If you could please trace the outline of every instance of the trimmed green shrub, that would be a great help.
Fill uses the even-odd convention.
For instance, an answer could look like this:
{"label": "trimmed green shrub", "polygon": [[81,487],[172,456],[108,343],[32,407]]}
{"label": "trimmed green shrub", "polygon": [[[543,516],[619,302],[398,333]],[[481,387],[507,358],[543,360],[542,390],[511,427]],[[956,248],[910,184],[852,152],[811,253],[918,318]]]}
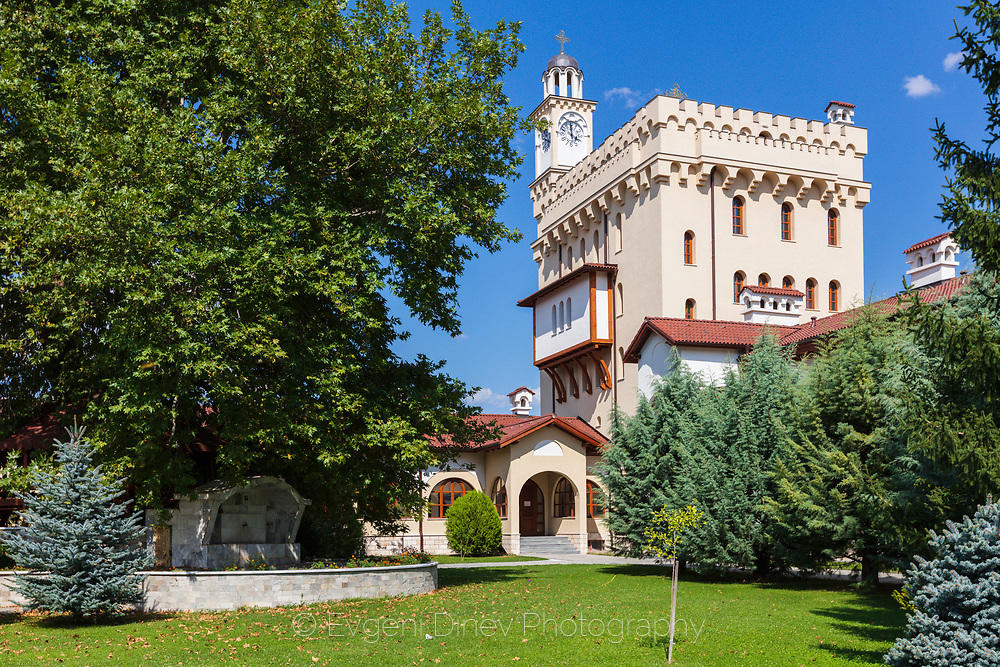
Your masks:
{"label": "trimmed green shrub", "polygon": [[905,591],[911,608],[905,635],[897,641],[886,657],[886,662],[893,667],[972,667],[1000,665],[1000,506],[991,501],[979,508],[973,518],[966,517],[962,523],[948,522],[947,529],[938,534],[932,530],[930,543],[934,556],[928,560],[918,556],[906,577]]}
{"label": "trimmed green shrub", "polygon": [[487,495],[477,491],[471,491],[455,500],[446,513],[446,535],[449,548],[462,556],[472,556],[495,555],[502,552],[502,527],[501,520],[494,505]]}

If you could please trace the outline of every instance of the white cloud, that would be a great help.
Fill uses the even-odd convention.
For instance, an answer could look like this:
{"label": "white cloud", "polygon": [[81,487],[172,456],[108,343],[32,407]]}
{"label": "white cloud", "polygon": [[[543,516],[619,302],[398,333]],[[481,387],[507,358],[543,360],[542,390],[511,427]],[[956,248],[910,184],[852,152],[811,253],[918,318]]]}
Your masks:
{"label": "white cloud", "polygon": [[926,96],[940,92],[941,89],[923,74],[912,77],[904,77],[904,82],[903,87],[906,91],[907,97],[917,98]]}
{"label": "white cloud", "polygon": [[627,107],[634,107],[643,104],[656,95],[662,93],[662,90],[655,88],[649,91],[636,90],[626,86],[609,89],[604,92],[604,99],[607,101],[614,101],[619,100]]}
{"label": "white cloud", "polygon": [[957,52],[953,53],[948,53],[943,60],[942,64],[944,71],[949,72],[954,71],[962,60],[965,54],[962,52]]}
{"label": "white cloud", "polygon": [[[496,412],[505,413],[509,411],[510,407],[510,402],[506,393],[501,393],[495,392],[487,387],[479,389],[466,400],[470,404],[482,408],[485,413]],[[533,387],[530,389],[536,393],[532,404],[532,414],[538,414],[538,399],[539,387]]]}

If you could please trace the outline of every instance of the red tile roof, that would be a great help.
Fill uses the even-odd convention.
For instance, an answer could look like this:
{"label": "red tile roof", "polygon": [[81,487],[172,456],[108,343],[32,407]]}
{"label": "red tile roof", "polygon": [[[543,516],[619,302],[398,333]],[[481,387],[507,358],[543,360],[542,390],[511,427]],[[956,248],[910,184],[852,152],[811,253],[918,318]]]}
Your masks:
{"label": "red tile roof", "polygon": [[[780,342],[784,345],[803,342],[826,335],[850,326],[857,314],[857,308],[824,317],[803,325],[799,325],[796,330],[782,337]],[[931,285],[916,290],[922,303],[931,303],[952,298],[959,293],[970,280],[971,276],[963,275]],[[896,295],[870,304],[872,308],[891,315],[906,305],[900,303],[900,296]]]}
{"label": "red tile roof", "polygon": [[447,436],[431,440],[431,446],[438,448],[468,450],[476,451],[501,448],[513,444],[531,433],[548,426],[556,427],[582,440],[589,446],[599,448],[607,444],[608,440],[602,433],[578,417],[572,418],[549,414],[537,416],[522,417],[511,414],[480,414],[470,418],[470,422],[481,425],[492,425],[501,429],[501,437],[487,442],[455,446]]}
{"label": "red tile roof", "polygon": [[[850,326],[857,314],[857,308],[814,320],[808,323],[795,325],[768,325],[743,322],[708,320],[692,320],[676,318],[646,317],[625,353],[624,360],[628,363],[637,363],[638,354],[649,335],[655,333],[672,345],[710,346],[749,350],[764,331],[770,331],[779,337],[779,342],[783,345],[797,344],[821,337]],[[971,276],[963,275],[916,290],[923,303],[931,303],[951,298],[958,294],[970,280]],[[904,306],[898,295],[872,303],[870,307],[891,315]],[[754,289],[780,289],[755,287]]]}
{"label": "red tile roof", "polygon": [[796,330],[799,326],[771,325],[743,322],[653,317],[647,317],[625,353],[624,360],[631,363],[636,361],[640,349],[650,334],[655,333],[673,345],[690,345],[724,347],[748,350],[762,334],[769,331],[780,337]]}
{"label": "red tile roof", "polygon": [[532,390],[525,386],[522,386],[515,389],[511,392],[507,394],[508,397],[513,395],[521,391],[526,391],[532,395],[536,395]]}
{"label": "red tile roof", "polygon": [[613,264],[590,263],[586,263],[553,282],[548,284],[529,296],[524,298],[517,302],[517,306],[530,307],[540,298],[556,290],[569,282],[578,278],[586,273],[605,272],[613,274],[617,272],[617,265]]}
{"label": "red tile roof", "polygon": [[835,105],[839,105],[851,108],[856,108],[857,105],[841,101],[830,101],[825,109],[828,110],[830,106]]}
{"label": "red tile roof", "polygon": [[779,296],[784,296],[803,297],[804,293],[798,290],[789,288],[782,288],[754,285],[745,285],[743,289],[754,292],[758,294],[763,294]]}
{"label": "red tile roof", "polygon": [[951,231],[947,231],[930,238],[917,243],[904,250],[902,254],[906,254],[915,250],[934,245],[938,243],[951,235]]}

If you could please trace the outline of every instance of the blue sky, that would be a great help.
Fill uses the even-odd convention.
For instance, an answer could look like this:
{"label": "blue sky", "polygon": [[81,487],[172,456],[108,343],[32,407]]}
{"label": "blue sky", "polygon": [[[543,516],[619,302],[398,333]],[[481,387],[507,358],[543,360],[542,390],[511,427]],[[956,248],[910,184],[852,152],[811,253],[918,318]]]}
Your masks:
{"label": "blue sky", "polygon": [[[865,209],[865,285],[871,297],[879,298],[899,290],[904,266],[901,249],[945,229],[936,217],[945,176],[934,162],[930,128],[937,117],[946,122],[951,133],[978,144],[984,132],[984,98],[975,81],[959,69],[950,69],[949,54],[959,51],[959,45],[949,38],[962,13],[946,1],[742,3],[722,2],[483,2],[464,2],[476,28],[490,27],[500,18],[521,21],[526,52],[505,83],[507,93],[526,115],[541,101],[540,77],[548,59],[560,49],[553,36],[562,29],[571,40],[565,49],[582,64],[585,96],[600,102],[594,115],[595,146],[634,114],[652,96],[677,84],[694,100],[821,120],[831,98],[857,104],[855,123],[869,129],[869,153],[865,160],[865,178],[872,183],[871,202]],[[532,364],[530,310],[516,307],[515,301],[537,290],[537,275],[530,248],[536,229],[527,188],[534,175],[531,155],[522,164],[520,178],[509,184],[508,199],[498,218],[522,231],[525,239],[472,262],[461,279],[463,334],[455,339],[405,319],[413,335],[395,348],[406,358],[420,353],[447,361],[446,371],[481,390],[474,402],[488,411],[506,411],[506,393],[519,385],[538,386],[538,373]],[[413,18],[432,7],[448,15],[448,1],[408,2]],[[527,136],[517,143],[523,154],[531,147]]]}

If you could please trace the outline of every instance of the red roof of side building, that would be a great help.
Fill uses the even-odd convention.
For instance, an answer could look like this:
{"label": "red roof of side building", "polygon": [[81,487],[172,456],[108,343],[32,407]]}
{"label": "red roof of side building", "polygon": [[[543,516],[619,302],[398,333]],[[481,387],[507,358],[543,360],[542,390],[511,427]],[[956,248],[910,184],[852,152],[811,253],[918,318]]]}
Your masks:
{"label": "red roof of side building", "polygon": [[609,441],[602,433],[580,418],[563,417],[551,414],[536,416],[522,417],[511,414],[481,414],[469,418],[473,423],[484,425],[493,425],[502,430],[499,438],[482,443],[455,445],[447,436],[431,440],[431,446],[438,448],[477,451],[500,448],[511,445],[538,430],[550,426],[556,427],[581,440],[591,448],[601,449]]}
{"label": "red roof of side building", "polygon": [[724,347],[748,350],[762,334],[769,331],[780,337],[797,329],[797,326],[771,325],[744,322],[654,317],[647,317],[626,351],[624,357],[625,362],[632,363],[638,360],[637,356],[649,335],[655,333],[673,345],[682,345]]}
{"label": "red roof of side building", "polygon": [[789,288],[780,288],[767,286],[753,285],[744,285],[743,290],[751,291],[760,294],[779,296],[804,297],[804,293],[798,290]]}
{"label": "red roof of side building", "polygon": [[[856,319],[858,309],[853,309],[834,314],[797,327],[795,331],[788,333],[779,341],[784,345],[802,342],[820,337],[848,327]],[[917,289],[916,291],[922,303],[931,303],[952,298],[958,294],[971,279],[970,275],[961,275],[956,277]],[[892,297],[871,303],[869,307],[891,315],[906,305],[900,303],[900,294]]]}
{"label": "red roof of side building", "polygon": [[919,242],[902,251],[904,255],[915,250],[934,245],[938,243],[951,235],[951,231],[947,231],[925,240]]}
{"label": "red roof of side building", "polygon": [[556,290],[571,281],[576,279],[585,274],[600,272],[612,273],[613,274],[617,272],[617,264],[586,263],[581,266],[561,277],[555,281],[544,286],[534,293],[518,301],[516,305],[524,307],[531,307],[540,298]]}
{"label": "red roof of side building", "polygon": [[[764,331],[770,331],[779,337],[779,343],[783,345],[797,344],[815,339],[850,326],[857,314],[859,309],[851,309],[798,325],[768,325],[734,321],[705,320],[653,317],[646,317],[625,353],[624,358],[625,363],[637,363],[638,354],[649,335],[656,333],[670,344],[677,345],[723,347],[748,351]],[[963,275],[915,290],[923,303],[931,303],[952,298],[959,293],[972,277]],[[868,306],[891,315],[904,306],[898,295],[872,303]],[[779,289],[755,287],[755,289]]]}

